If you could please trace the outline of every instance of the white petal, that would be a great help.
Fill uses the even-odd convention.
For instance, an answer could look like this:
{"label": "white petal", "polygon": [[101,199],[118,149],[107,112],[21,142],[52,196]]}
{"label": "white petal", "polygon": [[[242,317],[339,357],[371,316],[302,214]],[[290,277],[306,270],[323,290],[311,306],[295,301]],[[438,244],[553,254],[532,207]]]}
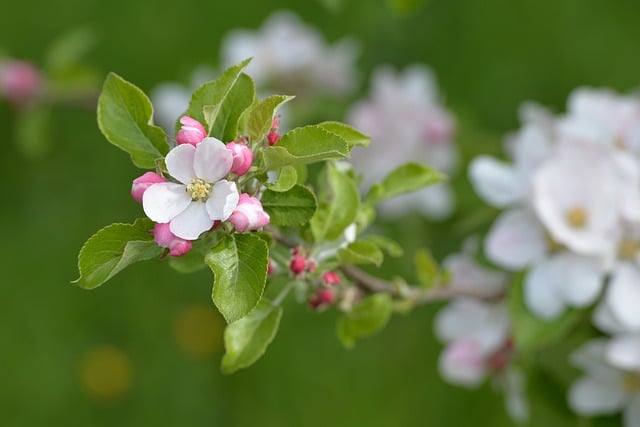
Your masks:
{"label": "white petal", "polygon": [[599,294],[602,288],[604,279],[604,273],[596,259],[581,256],[568,252],[564,252],[554,256],[553,260],[555,275],[557,277],[558,289],[568,304],[573,306],[582,307],[592,303]]}
{"label": "white petal", "polygon": [[569,403],[573,410],[582,415],[587,415],[610,414],[619,411],[622,407],[625,401],[625,395],[623,390],[617,382],[602,382],[594,378],[588,376],[580,379],[573,383],[569,391]]}
{"label": "white petal", "polygon": [[640,329],[640,271],[636,268],[627,264],[623,264],[617,269],[611,282],[607,293],[606,300],[613,314],[620,322],[625,327],[631,330],[636,330]]}
{"label": "white petal", "polygon": [[627,332],[625,328],[614,315],[606,301],[601,301],[596,307],[593,314],[593,322],[595,326],[601,330],[610,334],[615,334]]}
{"label": "white petal", "polygon": [[640,394],[637,394],[628,404],[626,408],[623,413],[624,427],[640,427]]}
{"label": "white petal", "polygon": [[170,175],[179,181],[185,184],[189,184],[196,176],[193,168],[195,149],[195,147],[190,144],[182,144],[172,149],[167,155],[165,159],[165,164]]}
{"label": "white petal", "polygon": [[456,299],[439,312],[434,321],[434,327],[436,334],[440,340],[447,342],[463,339],[473,335],[476,330],[474,327],[478,327],[478,320],[487,318],[488,308],[485,303],[476,300],[460,298]]}
{"label": "white petal", "polygon": [[619,368],[629,370],[640,371],[640,335],[625,335],[614,337],[608,344],[606,353],[608,361],[613,365]]}
{"label": "white petal", "polygon": [[454,384],[470,387],[478,386],[482,381],[486,374],[486,366],[484,358],[480,353],[474,342],[462,340],[454,342],[447,346],[440,356],[439,361],[439,369],[443,378]]}
{"label": "white petal", "polygon": [[561,314],[565,307],[564,302],[558,295],[557,284],[553,266],[550,260],[544,260],[535,264],[526,276],[524,286],[524,295],[525,303],[529,310],[542,319],[549,320],[554,318]]}
{"label": "white petal", "polygon": [[471,164],[469,168],[469,176],[476,192],[491,205],[497,207],[504,207],[523,199],[525,188],[524,184],[512,166],[488,156],[478,156]]}
{"label": "white petal", "polygon": [[223,180],[216,182],[211,191],[209,198],[206,203],[206,208],[210,218],[213,220],[219,220],[224,221],[232,214],[238,203],[239,195],[235,182]]}
{"label": "white petal", "polygon": [[205,231],[209,230],[213,226],[213,221],[209,217],[204,203],[197,201],[192,201],[184,211],[170,222],[170,229],[172,233],[181,238],[188,240],[195,240]]}
{"label": "white petal", "polygon": [[519,369],[511,368],[506,371],[505,378],[505,406],[512,419],[518,423],[523,423],[529,420],[529,405],[526,396],[526,379],[523,373]]}
{"label": "white petal", "polygon": [[146,215],[152,220],[159,223],[166,223],[185,210],[191,201],[191,198],[184,185],[167,182],[165,183],[158,183],[151,186],[143,193],[143,208]]}
{"label": "white petal", "polygon": [[196,148],[193,166],[197,177],[209,183],[214,183],[226,176],[230,171],[233,161],[233,156],[223,143],[215,138],[208,137],[198,144]]}
{"label": "white petal", "polygon": [[507,268],[514,270],[525,268],[544,255],[546,251],[546,244],[543,230],[532,214],[523,209],[517,209],[504,212],[493,224],[485,241],[485,251],[488,258],[495,263]]}

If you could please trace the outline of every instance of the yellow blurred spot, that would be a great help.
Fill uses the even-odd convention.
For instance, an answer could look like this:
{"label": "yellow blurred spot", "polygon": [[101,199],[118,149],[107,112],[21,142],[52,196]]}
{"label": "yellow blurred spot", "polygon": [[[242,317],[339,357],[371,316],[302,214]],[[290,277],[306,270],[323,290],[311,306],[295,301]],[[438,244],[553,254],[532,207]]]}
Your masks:
{"label": "yellow blurred spot", "polygon": [[630,393],[635,393],[640,391],[640,374],[631,373],[626,375],[623,381],[623,389]]}
{"label": "yellow blurred spot", "polygon": [[214,308],[207,305],[193,305],[183,309],[176,315],[173,326],[173,337],[176,344],[180,349],[188,355],[195,358],[207,358],[212,356],[222,348],[223,342],[224,321]]}
{"label": "yellow blurred spot", "polygon": [[566,212],[566,220],[569,225],[573,228],[578,229],[584,228],[587,224],[587,212],[581,207],[575,206],[577,207],[573,207]]}
{"label": "yellow blurred spot", "polygon": [[127,354],[122,350],[116,347],[109,345],[99,345],[89,350],[81,362],[81,384],[85,392],[94,399],[106,402],[112,402],[121,398],[127,394],[131,387],[133,378],[133,369],[132,364]]}
{"label": "yellow blurred spot", "polygon": [[627,239],[624,239],[619,243],[618,248],[618,254],[621,258],[629,260],[635,260],[640,248],[639,242]]}

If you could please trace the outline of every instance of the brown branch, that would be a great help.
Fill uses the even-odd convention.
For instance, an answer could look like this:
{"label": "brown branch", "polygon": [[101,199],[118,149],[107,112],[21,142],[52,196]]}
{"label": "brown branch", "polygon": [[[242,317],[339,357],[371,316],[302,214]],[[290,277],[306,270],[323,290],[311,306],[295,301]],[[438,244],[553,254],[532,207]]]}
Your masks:
{"label": "brown branch", "polygon": [[472,290],[449,287],[443,284],[437,285],[428,289],[425,289],[415,285],[407,285],[400,288],[391,282],[375,277],[351,265],[346,265],[339,268],[345,275],[356,282],[361,287],[373,293],[386,293],[392,296],[400,298],[410,299],[417,305],[421,305],[446,300],[457,297],[464,297],[480,299],[490,301],[497,300],[503,297],[503,293],[488,294]]}

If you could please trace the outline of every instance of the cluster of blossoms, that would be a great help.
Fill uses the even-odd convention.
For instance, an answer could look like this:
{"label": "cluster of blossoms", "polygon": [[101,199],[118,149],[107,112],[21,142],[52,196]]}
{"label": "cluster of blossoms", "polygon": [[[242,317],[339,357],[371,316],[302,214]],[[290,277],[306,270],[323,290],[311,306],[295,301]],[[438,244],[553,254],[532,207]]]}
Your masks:
{"label": "cluster of blossoms", "polygon": [[[443,263],[450,275],[449,289],[462,296],[455,298],[439,312],[434,323],[435,333],[445,344],[445,348],[440,357],[439,367],[442,377],[450,383],[471,388],[479,386],[489,376],[496,387],[505,393],[505,407],[514,420],[523,421],[528,418],[528,405],[524,396],[525,392],[524,374],[512,363],[514,349],[511,334],[512,325],[508,315],[506,301],[502,297],[506,290],[507,274],[481,266],[473,258],[473,245],[469,243],[461,253],[450,255]],[[474,295],[482,295],[484,299],[473,298]]]}
{"label": "cluster of blossoms", "polygon": [[245,193],[239,194],[238,185],[232,178],[245,175],[249,170],[253,161],[253,154],[246,141],[240,138],[236,141],[225,144],[214,137],[208,137],[202,124],[190,117],[184,115],[180,120],[182,126],[176,137],[177,145],[167,154],[165,161],[167,172],[173,180],[169,181],[157,173],[148,172],[133,181],[131,193],[133,198],[143,205],[145,214],[155,222],[154,235],[157,245],[168,248],[170,256],[182,256],[192,248],[191,241],[196,240],[204,233],[224,221],[229,221],[238,233],[260,228],[269,223],[270,219],[257,198]]}
{"label": "cluster of blossoms", "polygon": [[[429,165],[446,174],[454,172],[458,156],[456,148],[452,143],[455,127],[453,116],[441,105],[434,77],[428,68],[420,65],[409,66],[403,73],[396,73],[391,67],[381,67],[373,74],[369,99],[358,102],[349,112],[347,122],[369,134],[372,141],[367,149],[354,150],[352,157],[355,168],[363,174],[365,187],[377,182],[388,173],[404,163],[415,161]],[[449,215],[454,207],[454,199],[450,187],[445,182],[405,195],[380,205],[381,213],[392,216],[404,214],[408,210],[414,209],[433,219],[443,218]]]}
{"label": "cluster of blossoms", "polygon": [[543,320],[554,320],[568,309],[593,307],[593,323],[601,331],[611,336],[589,342],[574,355],[575,365],[587,371],[586,375],[573,384],[569,392],[569,404],[577,413],[588,415],[611,413],[624,409],[625,425],[640,426],[640,241],[640,98],[622,96],[603,90],[579,89],[570,95],[567,114],[554,117],[538,107],[524,109],[524,126],[508,140],[508,150],[513,160],[510,164],[487,156],[478,157],[470,166],[470,177],[477,191],[489,204],[504,210],[493,224],[484,242],[484,252],[489,260],[508,271],[524,271],[524,303],[533,314]]}
{"label": "cluster of blossoms", "polygon": [[254,58],[247,68],[247,73],[255,79],[258,87],[274,89],[282,92],[300,95],[319,92],[337,94],[351,93],[356,82],[354,64],[357,52],[356,46],[351,40],[345,39],[332,46],[326,44],[321,34],[315,29],[305,24],[295,14],[285,11],[279,11],[271,15],[257,31],[241,29],[234,30],[225,37],[222,44],[222,62],[224,67],[234,64],[248,57]]}

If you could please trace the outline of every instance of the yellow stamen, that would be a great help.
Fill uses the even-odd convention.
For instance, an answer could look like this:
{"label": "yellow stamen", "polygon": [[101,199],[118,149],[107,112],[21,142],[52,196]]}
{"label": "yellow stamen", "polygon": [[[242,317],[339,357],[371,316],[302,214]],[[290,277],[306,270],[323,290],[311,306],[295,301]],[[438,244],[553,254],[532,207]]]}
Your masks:
{"label": "yellow stamen", "polygon": [[208,183],[201,179],[193,179],[189,185],[188,184],[186,188],[189,193],[194,201],[200,201],[204,202],[208,199],[212,186]]}
{"label": "yellow stamen", "polygon": [[632,240],[624,239],[619,243],[618,248],[618,254],[620,258],[628,260],[635,260],[639,250],[640,250],[640,243]]}
{"label": "yellow stamen", "polygon": [[640,390],[640,374],[636,373],[629,373],[624,377],[623,382],[623,386],[624,390],[630,393],[634,393]]}
{"label": "yellow stamen", "polygon": [[583,208],[576,206],[568,210],[565,215],[565,219],[572,228],[580,229],[585,227],[587,223],[587,213]]}

